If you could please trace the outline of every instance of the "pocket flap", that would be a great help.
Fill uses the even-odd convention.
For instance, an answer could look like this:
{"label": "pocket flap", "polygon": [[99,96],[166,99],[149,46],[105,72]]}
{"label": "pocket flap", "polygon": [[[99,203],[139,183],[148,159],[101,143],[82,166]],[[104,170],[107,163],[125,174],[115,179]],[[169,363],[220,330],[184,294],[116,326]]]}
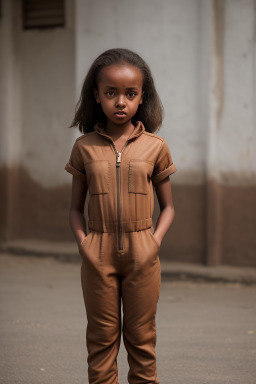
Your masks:
{"label": "pocket flap", "polygon": [[138,159],[132,159],[129,163],[129,182],[128,191],[134,193],[147,194],[149,193],[149,189],[151,178],[151,177],[153,170],[153,163],[149,161]]}

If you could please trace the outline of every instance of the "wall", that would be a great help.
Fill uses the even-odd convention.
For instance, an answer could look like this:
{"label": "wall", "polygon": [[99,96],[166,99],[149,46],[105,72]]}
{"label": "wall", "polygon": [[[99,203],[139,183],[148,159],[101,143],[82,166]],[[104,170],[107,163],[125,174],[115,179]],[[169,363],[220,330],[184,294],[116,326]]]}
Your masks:
{"label": "wall", "polygon": [[[256,224],[256,134],[256,120],[255,116],[256,92],[256,1],[233,1],[229,0],[223,3],[215,0],[215,9],[214,16],[215,24],[213,68],[211,102],[211,131],[216,133],[209,137],[208,147],[212,154],[212,159],[209,163],[211,181],[214,185],[215,197],[208,203],[214,205],[217,213],[214,227],[209,222],[209,242],[217,244],[216,254],[218,253],[217,262],[246,265],[256,264],[256,240],[255,236]],[[214,257],[214,246],[212,246],[208,261],[213,262]],[[219,13],[223,13],[223,22],[219,23]]]}
{"label": "wall", "polygon": [[[63,170],[75,138],[80,135],[77,129],[68,129],[86,72],[95,57],[108,48],[125,47],[136,51],[148,62],[165,109],[165,118],[163,126],[158,134],[167,140],[178,171],[170,177],[176,214],[175,220],[163,242],[161,256],[176,260],[212,264],[226,263],[240,265],[256,265],[256,202],[255,124],[256,56],[256,29],[255,2],[251,0],[161,0],[122,1],[108,0],[86,0],[66,1],[67,11],[67,25],[65,29],[22,31],[19,2],[4,0],[3,5],[3,16],[0,23],[1,55],[0,79],[4,90],[0,96],[1,150],[0,158],[2,187],[0,191],[3,215],[0,231],[4,239],[23,238],[45,238],[55,240],[73,240],[67,221],[70,198],[71,176]],[[159,208],[156,200],[154,219],[155,224],[159,212]]]}
{"label": "wall", "polygon": [[1,55],[1,61],[0,80],[4,90],[1,94],[0,102],[1,114],[1,153],[0,157],[1,187],[1,209],[3,213],[1,223],[1,237],[6,240],[17,238],[38,238],[63,239],[63,236],[71,236],[66,220],[67,207],[70,196],[70,189],[66,182],[67,178],[63,170],[70,147],[70,143],[74,137],[74,132],[66,127],[70,124],[75,104],[74,25],[73,1],[69,0],[66,3],[67,19],[65,28],[22,30],[22,16],[21,1],[2,1],[2,18],[0,23]]}

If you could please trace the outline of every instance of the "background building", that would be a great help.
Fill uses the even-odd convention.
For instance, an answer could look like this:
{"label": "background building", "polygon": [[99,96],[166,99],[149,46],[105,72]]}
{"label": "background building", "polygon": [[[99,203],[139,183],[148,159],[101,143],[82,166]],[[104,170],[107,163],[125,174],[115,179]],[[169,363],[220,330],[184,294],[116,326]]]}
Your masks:
{"label": "background building", "polygon": [[[167,140],[178,172],[170,176],[176,213],[175,220],[162,245],[162,256],[174,260],[212,264],[228,264],[256,266],[256,32],[256,2],[252,0],[132,0],[79,0],[53,1],[33,0],[2,0],[0,20],[0,128],[0,206],[1,212],[0,235],[3,242],[21,238],[60,241],[74,240],[68,224],[71,176],[64,171],[75,138],[81,134],[77,129],[69,129],[84,77],[93,60],[103,51],[110,48],[123,47],[136,51],[147,61],[152,70],[157,88],[165,108],[165,121],[158,134]],[[159,212],[156,199],[154,221]]]}

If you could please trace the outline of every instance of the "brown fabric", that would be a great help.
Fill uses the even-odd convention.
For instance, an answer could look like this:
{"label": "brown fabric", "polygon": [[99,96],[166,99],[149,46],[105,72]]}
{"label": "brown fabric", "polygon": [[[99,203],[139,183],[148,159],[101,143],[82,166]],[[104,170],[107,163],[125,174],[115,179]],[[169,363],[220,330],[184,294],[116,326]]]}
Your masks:
{"label": "brown fabric", "polygon": [[[156,363],[156,323],[155,318],[160,291],[161,277],[161,269],[159,257],[159,246],[152,233],[152,227],[146,230],[135,232],[127,232],[123,234],[124,248],[121,252],[118,248],[117,233],[111,233],[91,231],[80,244],[79,250],[82,258],[81,273],[81,280],[88,324],[87,325],[86,338],[88,353],[88,375],[90,384],[111,384],[118,383],[117,357],[120,344],[121,333],[123,328],[123,340],[128,354],[129,371],[127,380],[131,384],[159,384]],[[123,305],[123,327],[121,323],[121,298]]]}
{"label": "brown fabric", "polygon": [[65,167],[66,171],[67,171],[80,179],[86,182],[86,175],[84,167],[84,163],[78,146],[78,138],[74,143],[69,161],[66,165]]}
{"label": "brown fabric", "polygon": [[86,335],[88,354],[88,375],[90,384],[119,384],[116,360],[119,348],[122,329],[121,322],[121,299],[123,304],[123,339],[128,355],[129,370],[128,379],[129,384],[159,384],[156,366],[156,330],[155,317],[161,282],[161,269],[158,255],[160,248],[152,232],[152,218],[154,207],[154,196],[153,185],[155,185],[176,171],[168,146],[164,139],[154,134],[146,132],[142,122],[137,122],[136,127],[121,151],[121,158],[111,138],[101,126],[95,125],[95,131],[81,136],[75,141],[69,161],[64,168],[74,176],[87,183],[89,192],[88,217],[89,233],[78,247],[82,258],[81,279],[88,324]]}
{"label": "brown fabric", "polygon": [[[122,209],[121,223],[123,232],[136,231],[152,227],[152,218],[154,207],[154,195],[153,186],[176,171],[169,148],[165,140],[158,135],[147,132],[139,120],[122,153],[120,170],[121,184],[121,201]],[[69,162],[65,165],[65,170],[88,184],[89,196],[88,214],[89,218],[88,226],[90,230],[102,232],[116,232],[118,224],[117,211],[117,187],[116,164],[116,154],[114,144],[111,137],[107,135],[103,127],[97,124],[94,131],[80,136],[74,143]]]}

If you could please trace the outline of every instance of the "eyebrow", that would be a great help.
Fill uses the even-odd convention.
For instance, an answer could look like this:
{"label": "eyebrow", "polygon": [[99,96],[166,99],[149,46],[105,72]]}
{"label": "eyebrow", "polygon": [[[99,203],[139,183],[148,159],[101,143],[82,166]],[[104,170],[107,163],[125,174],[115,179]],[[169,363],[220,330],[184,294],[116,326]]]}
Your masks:
{"label": "eyebrow", "polygon": [[[118,88],[117,87],[109,86],[107,84],[106,88],[113,89],[113,90],[117,90]],[[138,88],[136,87],[128,87],[125,89],[130,90],[138,90]]]}

